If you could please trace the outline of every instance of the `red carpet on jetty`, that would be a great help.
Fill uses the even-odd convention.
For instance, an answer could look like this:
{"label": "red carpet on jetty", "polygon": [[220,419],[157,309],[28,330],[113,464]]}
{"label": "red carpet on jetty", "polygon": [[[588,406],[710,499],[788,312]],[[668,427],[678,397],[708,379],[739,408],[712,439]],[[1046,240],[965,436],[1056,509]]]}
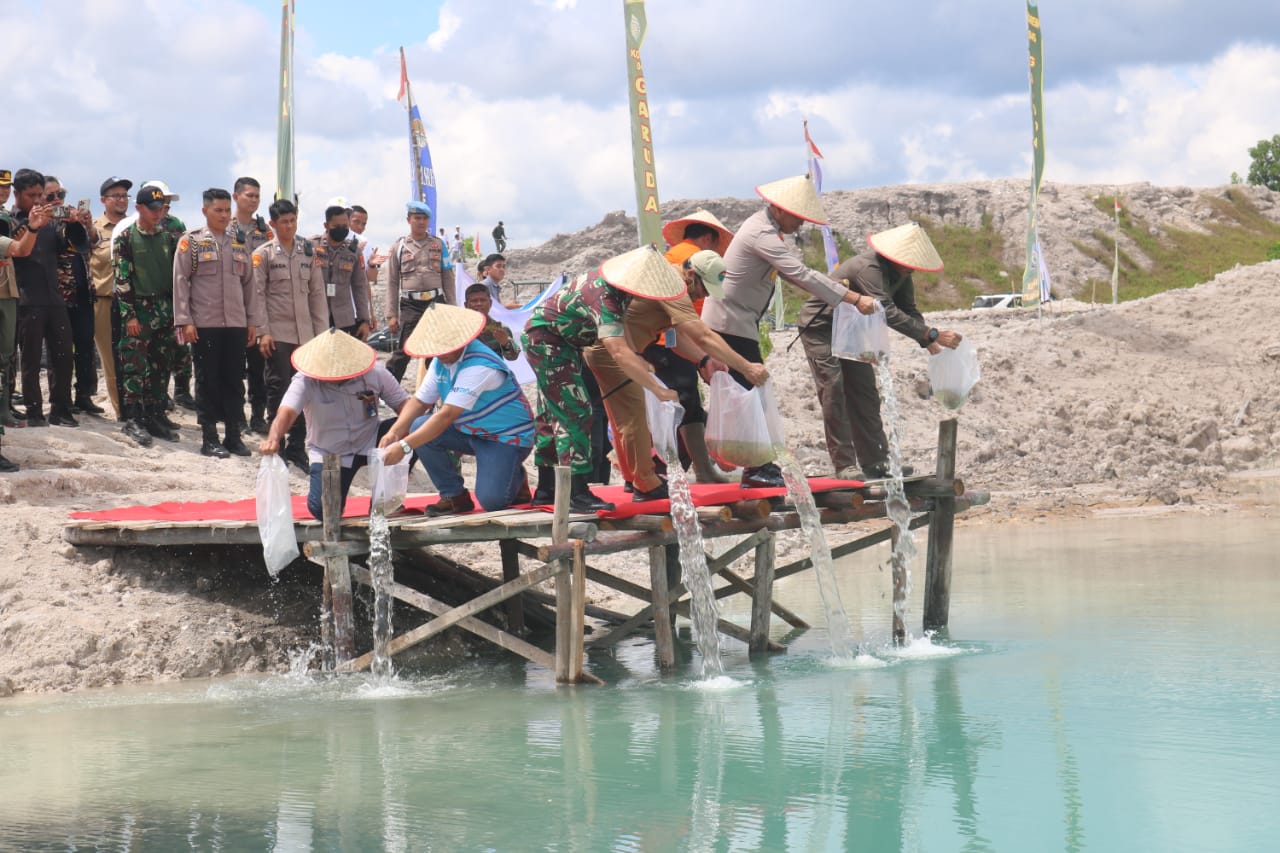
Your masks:
{"label": "red carpet on jetty", "polygon": [[[105,522],[144,521],[156,522],[256,521],[256,500],[250,498],[238,501],[176,502],[145,506],[136,506],[69,514],[72,519]],[[739,501],[781,497],[787,493],[783,488],[742,488],[736,483],[723,484],[692,484],[690,488],[696,507],[729,504]],[[621,519],[639,515],[662,515],[670,512],[669,499],[633,503],[632,496],[620,486],[593,486],[594,493],[617,506],[614,511],[598,513],[603,518]],[[859,488],[864,484],[860,481],[839,480],[832,478],[811,478],[809,482],[812,492]],[[344,518],[364,517],[369,514],[370,500],[368,496],[350,496],[343,514]],[[410,495],[405,501],[405,512],[421,514],[440,498],[436,495]],[[294,495],[292,499],[292,510],[295,521],[313,520],[306,506],[306,496]],[[551,511],[552,507],[521,505],[511,509],[533,509]]]}

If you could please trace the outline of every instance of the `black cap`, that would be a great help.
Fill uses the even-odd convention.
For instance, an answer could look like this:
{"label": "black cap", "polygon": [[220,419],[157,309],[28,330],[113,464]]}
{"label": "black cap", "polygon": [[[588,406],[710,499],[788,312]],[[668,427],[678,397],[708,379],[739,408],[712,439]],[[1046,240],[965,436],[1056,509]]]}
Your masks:
{"label": "black cap", "polygon": [[151,186],[144,186],[138,192],[136,198],[136,203],[146,207],[151,210],[158,210],[168,203],[165,194],[159,187]]}
{"label": "black cap", "polygon": [[124,178],[112,176],[103,182],[100,189],[100,196],[105,196],[109,190],[117,186],[122,187],[127,191],[133,186],[132,182]]}

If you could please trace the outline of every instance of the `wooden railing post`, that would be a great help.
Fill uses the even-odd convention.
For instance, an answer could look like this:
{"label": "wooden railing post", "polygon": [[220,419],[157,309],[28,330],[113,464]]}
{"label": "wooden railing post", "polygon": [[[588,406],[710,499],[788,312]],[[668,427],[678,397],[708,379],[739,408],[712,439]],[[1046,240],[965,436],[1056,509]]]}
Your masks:
{"label": "wooden railing post", "polygon": [[653,545],[648,548],[650,569],[651,591],[653,609],[652,614],[659,667],[664,670],[669,670],[675,667],[675,652],[673,622],[671,614],[671,602],[667,571],[667,548],[663,545]]}
{"label": "wooden railing post", "polygon": [[[354,635],[351,581],[348,559],[345,554],[336,553],[325,557],[325,584],[332,620],[332,639],[335,663],[340,665],[354,658]],[[341,458],[334,454],[325,454],[322,475],[323,539],[326,544],[339,545],[341,536],[342,495],[341,490]]]}
{"label": "wooden railing post", "polygon": [[[956,497],[935,497],[929,526],[923,616],[924,631],[944,630],[948,626],[950,595],[954,525]],[[954,480],[957,443],[957,421],[953,418],[940,422],[937,453],[936,478],[940,481]]]}
{"label": "wooden railing post", "polygon": [[[556,668],[556,679],[558,683],[573,683],[574,667],[572,659],[574,643],[572,638],[573,622],[573,599],[572,580],[568,571],[560,571],[555,577],[556,621],[556,641],[555,646]],[[552,542],[556,545],[563,545],[567,543],[571,472],[567,466],[557,466],[555,470],[555,494],[552,527]],[[565,558],[559,558],[555,561],[559,569],[565,568]]]}
{"label": "wooden railing post", "polygon": [[755,574],[751,582],[754,587],[752,602],[749,648],[749,655],[761,654],[768,650],[769,633],[776,554],[775,535],[770,531],[767,536],[755,546]]}

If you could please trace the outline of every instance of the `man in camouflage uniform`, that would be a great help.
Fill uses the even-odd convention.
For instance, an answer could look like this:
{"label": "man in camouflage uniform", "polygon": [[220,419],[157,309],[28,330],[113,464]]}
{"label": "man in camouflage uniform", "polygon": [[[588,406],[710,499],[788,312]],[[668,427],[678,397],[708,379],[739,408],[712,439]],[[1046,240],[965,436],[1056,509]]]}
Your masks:
{"label": "man in camouflage uniform", "polygon": [[[233,199],[234,215],[229,229],[235,239],[244,244],[250,254],[273,238],[273,232],[261,215],[257,214],[261,199],[261,184],[253,177],[239,177],[233,187]],[[264,417],[266,406],[265,363],[257,345],[251,343],[245,350],[246,361],[247,389],[251,416],[246,422],[241,409],[240,422],[242,431],[249,430],[262,435],[266,435],[267,423]]]}
{"label": "man in camouflage uniform", "polygon": [[[447,254],[443,241],[431,234],[431,208],[423,202],[413,201],[406,204],[410,234],[399,239],[392,245],[387,263],[387,323],[391,333],[400,335],[397,348],[387,362],[387,368],[397,380],[402,380],[410,359],[404,352],[404,345],[416,327],[428,302],[436,298],[451,304],[454,298],[455,272],[446,262]],[[424,366],[429,366],[431,359],[426,359]]]}
{"label": "man in camouflage uniform", "polygon": [[[269,208],[275,238],[252,253],[256,297],[262,307],[262,325],[259,329],[258,347],[265,364],[268,421],[273,421],[294,374],[292,355],[297,348],[329,328],[328,309],[322,272],[313,244],[305,239],[297,238],[297,209],[291,201],[277,200]],[[288,432],[288,443],[282,455],[286,462],[292,462],[304,471],[309,471],[310,463],[306,448],[306,422],[300,414]]]}
{"label": "man in camouflage uniform", "polygon": [[[536,421],[535,459],[538,469],[538,486],[532,502],[539,505],[554,502],[554,465],[567,464],[572,472],[571,508],[576,512],[610,511],[615,507],[593,495],[586,483],[592,469],[590,438],[592,407],[583,377],[585,366],[582,351],[600,341],[608,350],[626,377],[664,400],[676,401],[677,393],[661,386],[640,357],[627,345],[622,321],[631,298],[649,298],[649,291],[634,283],[632,260],[648,261],[640,252],[652,252],[656,264],[676,281],[665,298],[675,298],[687,291],[683,281],[652,247],[645,247],[612,260],[588,274],[575,279],[537,307],[522,338],[526,356],[536,376],[539,393]],[[619,270],[612,283],[605,278],[605,269]]]}
{"label": "man in camouflage uniform", "polygon": [[137,221],[117,233],[114,239],[115,275],[115,293],[122,326],[118,350],[121,366],[123,433],[141,446],[151,446],[153,436],[170,441],[178,441],[177,425],[167,418],[166,408],[169,377],[178,354],[173,310],[173,277],[174,259],[178,238],[161,226],[167,201],[160,188],[143,186],[136,195]]}
{"label": "man in camouflage uniform", "polygon": [[343,204],[332,203],[325,209],[325,232],[310,238],[322,273],[328,305],[328,324],[364,341],[370,331],[369,319],[366,315],[370,301],[370,286],[365,273],[357,236],[351,234],[347,209]]}
{"label": "man in camouflage uniform", "polygon": [[[195,367],[197,417],[203,431],[201,454],[217,458],[252,455],[241,438],[239,423],[244,404],[244,350],[247,341],[256,341],[259,322],[259,308],[254,290],[250,255],[243,243],[236,241],[228,229],[232,216],[230,192],[213,187],[203,192],[203,208],[207,226],[188,232],[180,239],[174,261],[174,322],[192,344]],[[218,441],[217,422],[225,423],[225,439]]]}
{"label": "man in camouflage uniform", "polygon": [[465,307],[483,314],[487,321],[478,339],[496,353],[508,361],[513,361],[518,358],[520,350],[510,329],[489,315],[492,304],[489,288],[484,283],[476,283],[469,286],[465,293]]}

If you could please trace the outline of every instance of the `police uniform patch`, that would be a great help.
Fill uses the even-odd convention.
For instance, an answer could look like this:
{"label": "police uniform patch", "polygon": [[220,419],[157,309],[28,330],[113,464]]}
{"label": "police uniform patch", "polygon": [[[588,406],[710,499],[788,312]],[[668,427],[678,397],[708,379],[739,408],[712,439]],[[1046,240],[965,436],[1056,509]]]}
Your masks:
{"label": "police uniform patch", "polygon": [[180,241],[178,247],[178,252],[186,252],[189,248],[190,244],[188,238],[184,236]]}
{"label": "police uniform patch", "polygon": [[262,262],[262,256],[255,253],[253,256],[253,266],[256,268],[261,266]]}

